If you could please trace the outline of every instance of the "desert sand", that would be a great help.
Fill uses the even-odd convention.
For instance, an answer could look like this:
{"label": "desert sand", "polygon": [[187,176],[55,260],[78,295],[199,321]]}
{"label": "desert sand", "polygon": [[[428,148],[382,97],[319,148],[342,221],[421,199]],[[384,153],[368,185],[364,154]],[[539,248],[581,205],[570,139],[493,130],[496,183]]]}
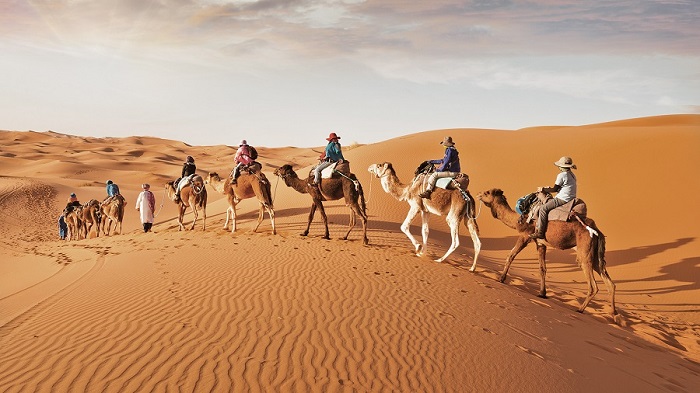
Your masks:
{"label": "desert sand", "polygon": [[[374,144],[344,146],[344,152],[363,187],[369,216],[369,246],[362,245],[360,224],[343,240],[350,214],[343,201],[325,202],[332,240],[325,240],[318,213],[308,236],[302,237],[312,199],[285,186],[272,172],[288,163],[304,178],[322,148],[265,148],[265,139],[248,141],[257,147],[274,196],[277,234],[273,236],[268,216],[254,234],[258,205],[252,198],[238,204],[238,231],[223,230],[226,200],[208,185],[207,230],[178,231],[176,204],[164,198],[164,182],[178,178],[185,156],[194,156],[200,174],[231,171],[235,146],[196,146],[152,137],[88,138],[50,132],[0,131],[0,255],[0,392],[260,391],[545,392],[692,392],[700,387],[700,208],[700,115],[670,115],[580,126],[538,127],[518,130],[452,129],[421,132]],[[585,293],[585,281],[572,250],[548,252],[548,299],[538,298],[539,272],[535,247],[531,245],[518,256],[505,283],[496,281],[517,234],[478,205],[482,249],[475,273],[468,272],[475,254],[466,229],[461,227],[459,248],[442,264],[433,261],[445,252],[451,238],[443,217],[431,217],[428,255],[419,259],[400,228],[409,207],[386,193],[366,169],[373,163],[391,162],[402,182],[408,183],[421,160],[442,158],[441,140],[448,135],[455,140],[472,194],[500,187],[511,204],[538,186],[552,185],[558,171],[552,163],[565,154],[574,158],[580,196],[607,239],[607,269],[617,286],[618,318],[610,316],[609,295],[596,274],[601,289],[583,314],[576,311]],[[107,178],[118,184],[127,201],[123,233],[72,241],[58,239],[57,219],[71,191],[83,202],[104,198]],[[157,206],[153,232],[143,234],[135,202],[143,182],[151,183]],[[411,228],[419,236],[419,218]]]}

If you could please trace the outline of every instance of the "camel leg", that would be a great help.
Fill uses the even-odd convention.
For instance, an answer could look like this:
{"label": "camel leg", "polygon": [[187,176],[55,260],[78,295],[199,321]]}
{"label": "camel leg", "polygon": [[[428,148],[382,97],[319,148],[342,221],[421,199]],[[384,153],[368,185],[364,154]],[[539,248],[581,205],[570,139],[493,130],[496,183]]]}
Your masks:
{"label": "camel leg", "polygon": [[474,260],[473,264],[469,270],[470,272],[474,272],[476,268],[478,256],[480,252],[481,246],[481,242],[479,237],[475,219],[466,219],[467,227],[469,230],[473,243],[475,255],[474,256]]}
{"label": "camel leg", "polygon": [[367,217],[366,215],[358,205],[357,207],[357,211],[359,215],[362,222],[363,228],[363,245],[368,245],[369,241],[368,242],[367,231]]}
{"label": "camel leg", "polygon": [[410,225],[413,220],[416,216],[418,214],[419,210],[418,206],[411,206],[411,207],[405,219],[400,228],[403,233],[407,236],[413,245],[417,256],[422,256],[424,251],[422,247],[418,242],[414,236],[410,232]]}
{"label": "camel leg", "polygon": [[236,207],[234,204],[231,208],[231,212],[232,228],[231,232],[234,233],[237,228],[237,214]]}
{"label": "camel leg", "polygon": [[263,204],[261,202],[259,208],[258,220],[256,225],[254,226],[253,231],[254,232],[256,232],[261,223],[264,218],[265,209]]}
{"label": "camel leg", "polygon": [[530,239],[522,236],[517,239],[516,243],[511,252],[507,258],[504,268],[498,280],[502,283],[504,282],[507,276],[510,266],[515,258],[525,247],[529,243]]}
{"label": "camel leg", "polygon": [[272,229],[272,233],[275,234],[276,234],[275,220],[274,216],[275,216],[274,210],[273,208],[268,206],[267,209],[266,207],[271,223]]}
{"label": "camel leg", "polygon": [[206,229],[206,206],[205,204],[202,208],[202,230],[205,231]]}
{"label": "camel leg", "polygon": [[179,231],[181,231],[185,229],[184,224],[183,226],[183,221],[186,208],[185,206],[180,205],[179,210],[178,221],[179,227]]}
{"label": "camel leg", "polygon": [[325,235],[323,238],[330,241],[328,222],[324,207],[320,200],[319,200],[318,204],[318,208],[319,210],[324,223],[325,231]]}
{"label": "camel leg", "polygon": [[349,223],[348,230],[346,234],[343,239],[343,240],[347,240],[348,237],[351,231],[355,225],[356,223],[356,218],[355,207],[352,205],[350,205],[350,218]]}
{"label": "camel leg", "polygon": [[537,245],[539,263],[541,279],[539,295],[537,296],[543,298],[547,298],[546,291],[546,245],[538,243],[536,243]]}
{"label": "camel leg", "polygon": [[[228,225],[230,217],[231,217],[233,208],[230,206],[229,206],[226,211],[225,214],[225,222],[223,226],[223,229],[226,230],[228,229]],[[234,230],[236,229],[232,229],[232,232],[236,231]]]}
{"label": "camel leg", "polygon": [[427,252],[427,246],[429,231],[429,214],[426,210],[421,210],[420,214],[421,216],[421,222],[422,222],[421,226],[422,242],[423,240],[422,247],[423,253]]}
{"label": "camel leg", "polygon": [[314,216],[315,212],[317,208],[316,203],[314,202],[311,207],[308,219],[307,226],[306,230],[300,235],[305,236],[307,236],[309,232],[310,226]]}
{"label": "camel leg", "polygon": [[448,226],[450,227],[451,240],[451,244],[449,248],[445,254],[441,258],[434,260],[439,263],[445,260],[460,244],[459,239],[459,219],[455,217],[448,216],[447,219]]}
{"label": "camel leg", "polygon": [[584,310],[592,299],[597,293],[599,289],[594,277],[593,272],[591,257],[589,254],[585,260],[579,260],[582,269],[586,278],[588,286],[588,290],[587,295],[578,310],[579,313],[583,313]]}

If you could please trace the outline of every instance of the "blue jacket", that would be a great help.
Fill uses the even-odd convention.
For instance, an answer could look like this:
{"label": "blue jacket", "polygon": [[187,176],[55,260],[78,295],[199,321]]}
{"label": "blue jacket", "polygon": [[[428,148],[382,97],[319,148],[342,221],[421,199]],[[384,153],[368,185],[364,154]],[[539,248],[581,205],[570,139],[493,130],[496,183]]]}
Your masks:
{"label": "blue jacket", "polygon": [[342,154],[341,147],[340,143],[336,142],[330,142],[326,147],[325,151],[325,155],[326,159],[329,159],[333,161],[337,161],[344,158]]}
{"label": "blue jacket", "polygon": [[120,194],[119,187],[114,183],[110,184],[108,184],[106,188],[108,196],[112,197],[113,196],[118,195]]}
{"label": "blue jacket", "polygon": [[445,154],[443,159],[433,160],[429,161],[430,163],[435,164],[440,164],[436,171],[439,172],[461,172],[460,163],[459,159],[458,152],[454,147],[450,146],[445,149]]}

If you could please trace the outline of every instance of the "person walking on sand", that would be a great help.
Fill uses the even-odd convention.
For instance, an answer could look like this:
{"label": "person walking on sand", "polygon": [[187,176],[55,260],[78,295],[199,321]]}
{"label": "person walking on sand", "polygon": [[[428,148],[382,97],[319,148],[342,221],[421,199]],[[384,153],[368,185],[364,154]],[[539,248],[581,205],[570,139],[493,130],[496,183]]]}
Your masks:
{"label": "person walking on sand", "polygon": [[328,143],[325,149],[325,153],[322,157],[322,162],[317,165],[314,172],[314,184],[317,185],[319,184],[321,178],[321,174],[322,170],[336,162],[341,163],[344,161],[341,145],[339,142],[340,137],[334,132],[329,134],[329,137],[325,139],[329,142]]}
{"label": "person walking on sand", "polygon": [[577,180],[575,174],[571,171],[578,168],[574,165],[571,157],[563,156],[558,161],[553,164],[558,167],[560,171],[556,178],[554,186],[550,187],[538,187],[537,191],[546,193],[557,192],[556,196],[548,200],[541,207],[539,213],[535,232],[529,236],[533,239],[544,239],[546,231],[549,211],[570,201],[576,197],[577,191]]}
{"label": "person walking on sand", "polygon": [[136,210],[140,211],[140,218],[143,225],[144,233],[150,231],[154,220],[155,206],[156,204],[154,194],[150,190],[150,185],[145,182],[142,186],[142,191],[139,195],[136,202]]}
{"label": "person walking on sand", "polygon": [[441,143],[445,148],[444,158],[440,159],[427,161],[432,164],[440,164],[436,171],[429,176],[428,181],[428,185],[424,192],[418,195],[422,198],[430,199],[436,183],[439,178],[451,177],[455,177],[460,174],[461,169],[460,166],[459,154],[451,137],[447,135]]}
{"label": "person walking on sand", "polygon": [[65,240],[67,236],[68,232],[68,228],[66,223],[64,214],[61,214],[58,219],[59,233],[60,238],[61,240]]}

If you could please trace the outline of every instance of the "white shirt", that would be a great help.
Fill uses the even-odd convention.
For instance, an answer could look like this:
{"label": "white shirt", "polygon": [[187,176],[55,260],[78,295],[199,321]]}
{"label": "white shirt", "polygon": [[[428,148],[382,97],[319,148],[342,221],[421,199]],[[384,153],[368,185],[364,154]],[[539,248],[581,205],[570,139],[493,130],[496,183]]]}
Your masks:
{"label": "white shirt", "polygon": [[566,170],[568,171],[563,171],[558,174],[554,184],[561,187],[556,196],[559,199],[568,202],[576,197],[577,189],[576,177],[571,170]]}

